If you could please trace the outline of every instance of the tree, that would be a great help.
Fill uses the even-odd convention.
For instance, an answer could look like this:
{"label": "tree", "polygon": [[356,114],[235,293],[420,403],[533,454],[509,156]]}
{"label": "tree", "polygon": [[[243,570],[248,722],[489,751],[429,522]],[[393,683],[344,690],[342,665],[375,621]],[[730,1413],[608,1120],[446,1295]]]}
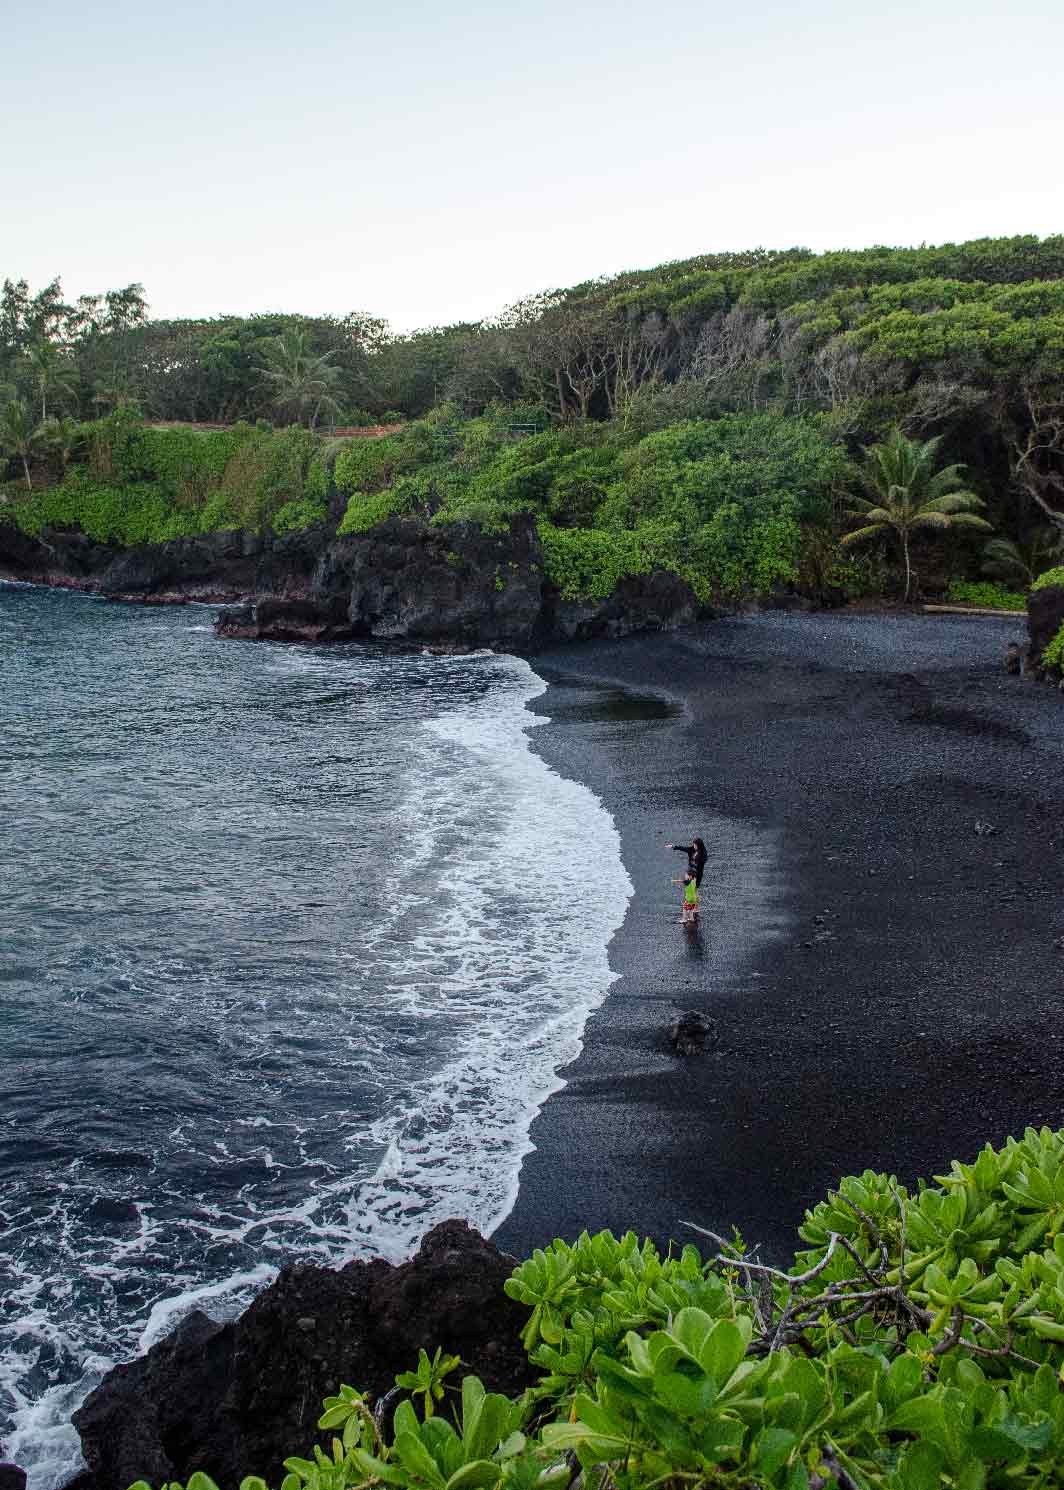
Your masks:
{"label": "tree", "polygon": [[76,419],[69,417],[51,418],[42,422],[36,433],[40,443],[53,451],[59,456],[62,470],[65,473],[75,450],[84,438],[84,428]]}
{"label": "tree", "polygon": [[862,519],[862,526],[839,540],[845,546],[891,531],[899,540],[903,553],[906,577],[904,599],[908,601],[911,587],[910,536],[915,530],[969,528],[991,531],[991,525],[974,511],[986,505],[978,495],[963,486],[960,464],[934,471],[940,438],[927,441],[911,440],[895,429],[883,443],[867,448],[861,479],[870,496],[854,498],[848,516]]}
{"label": "tree", "polygon": [[332,365],[333,352],[317,355],[310,349],[306,332],[290,329],[273,338],[269,338],[263,345],[263,355],[267,364],[262,373],[261,386],[269,393],[271,406],[300,422],[309,415],[309,426],[313,431],[323,410],[337,416],[342,409],[335,395],[340,389],[342,377],[340,370]]}
{"label": "tree", "polygon": [[9,455],[17,455],[22,462],[27,488],[32,492],[32,482],[29,465],[29,458],[39,438],[26,402],[20,398],[12,398],[0,410],[0,448]]}
{"label": "tree", "polygon": [[73,398],[76,392],[75,371],[69,360],[53,342],[43,339],[30,346],[26,359],[32,385],[40,402],[40,418],[43,423],[48,417],[48,397],[63,398]]}
{"label": "tree", "polygon": [[1034,526],[1024,537],[1015,541],[1002,537],[993,538],[984,546],[982,572],[996,579],[1029,588],[1035,578],[1064,557],[1064,532],[1047,524]]}
{"label": "tree", "polygon": [[1022,494],[1034,504],[1064,538],[1064,395],[1061,391],[1059,370],[1054,380],[1032,377],[1023,385],[1022,396],[1025,416],[1008,436],[1013,460],[1013,481]]}

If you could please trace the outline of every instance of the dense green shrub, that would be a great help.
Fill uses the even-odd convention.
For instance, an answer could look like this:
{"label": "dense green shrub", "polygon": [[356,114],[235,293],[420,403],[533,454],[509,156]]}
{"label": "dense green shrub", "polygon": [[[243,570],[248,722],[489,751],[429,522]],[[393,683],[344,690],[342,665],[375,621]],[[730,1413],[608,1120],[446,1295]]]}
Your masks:
{"label": "dense green shrub", "polygon": [[[318,1427],[334,1434],[330,1451],[287,1460],[283,1490],[337,1490],[384,1485],[410,1490],[566,1490],[579,1482],[624,1490],[806,1490],[834,1485],[850,1490],[1050,1490],[1064,1476],[1064,1132],[1034,1129],[910,1192],[886,1174],[848,1177],[806,1216],[799,1233],[806,1245],[789,1272],[757,1262],[738,1237],[730,1243],[712,1235],[708,1259],[691,1246],[663,1258],[650,1242],[603,1232],[549,1245],[518,1266],[505,1290],[529,1311],[521,1341],[542,1375],[518,1402],[489,1392],[468,1376],[448,1413],[448,1382],[458,1358],[422,1352],[416,1369],[396,1379],[423,1407],[401,1401],[388,1432],[363,1394],[346,1385],[327,1401]],[[212,1490],[211,1481],[195,1476],[189,1490]],[[262,1480],[249,1479],[242,1490],[265,1490]]]}
{"label": "dense green shrub", "polygon": [[230,460],[254,433],[250,424],[238,424],[229,429],[205,431],[178,427],[153,427],[144,423],[139,414],[128,406],[86,426],[90,467],[99,478],[114,486],[154,481],[167,499],[178,506],[193,507],[202,505],[219,483]]}
{"label": "dense green shrub", "polygon": [[1011,611],[1024,611],[1026,603],[1024,593],[1007,589],[1004,585],[983,581],[952,580],[948,589],[948,599],[953,602],[975,607]]}
{"label": "dense green shrub", "polygon": [[83,470],[75,470],[59,485],[38,491],[15,507],[15,521],[26,531],[36,535],[46,528],[79,530],[99,542],[129,546],[137,544],[162,542],[175,537],[188,536],[200,531],[196,514],[174,508],[155,484],[142,482],[120,486],[105,484]]}
{"label": "dense green shrub", "polygon": [[1035,590],[1055,586],[1064,587],[1064,566],[1059,566],[1042,573],[1033,581],[1031,588]]}
{"label": "dense green shrub", "polygon": [[322,503],[329,482],[319,459],[320,439],[299,425],[284,429],[266,432],[252,430],[223,469],[219,489],[224,493],[230,509],[238,516],[240,526],[255,530],[265,529],[280,509],[303,498]]}
{"label": "dense green shrub", "polygon": [[270,525],[275,533],[280,534],[301,530],[325,521],[329,515],[326,503],[308,496],[287,502],[276,511],[270,520]]}
{"label": "dense green shrub", "polygon": [[395,433],[378,439],[358,437],[351,438],[337,457],[334,469],[334,479],[338,490],[345,494],[359,492],[374,493],[389,485],[398,476],[413,472],[443,455],[453,453],[453,444],[425,421],[419,421]]}
{"label": "dense green shrub", "polygon": [[564,599],[607,598],[622,578],[650,572],[655,566],[654,546],[638,531],[613,532],[600,529],[558,528],[545,519],[537,525],[543,549],[545,574],[549,581],[557,586]]}
{"label": "dense green shrub", "polygon": [[852,478],[853,468],[841,447],[825,437],[814,420],[769,414],[735,414],[712,420],[690,420],[649,435],[625,455],[623,480],[612,494],[611,506],[627,502],[633,515],[706,520],[725,502],[767,509],[784,503],[802,522],[821,519],[830,513],[832,498]]}
{"label": "dense green shrub", "polygon": [[801,521],[825,517],[852,470],[847,456],[812,421],[762,414],[680,422],[640,438],[618,428],[585,423],[517,435],[505,409],[465,421],[454,410],[439,410],[435,418],[417,422],[382,440],[349,445],[336,459],[336,486],[350,496],[340,532],[358,534],[393,515],[419,513],[438,526],[471,521],[487,531],[504,532],[515,514],[526,511],[539,521],[548,574],[567,597],[605,597],[620,577],[661,566],[684,576],[702,599],[761,593],[796,579]]}
{"label": "dense green shrub", "polygon": [[419,498],[418,486],[408,478],[399,478],[393,485],[380,491],[369,493],[357,492],[352,495],[338,529],[339,535],[358,534],[369,530],[390,517],[408,514],[415,506]]}
{"label": "dense green shrub", "polygon": [[243,424],[221,431],[147,427],[136,412],[126,408],[85,426],[88,463],[70,467],[59,486],[39,488],[12,504],[12,520],[35,534],[50,526],[76,528],[99,540],[122,544],[162,542],[177,537],[239,527],[284,532],[325,520],[331,480],[320,439],[300,427],[276,430]]}

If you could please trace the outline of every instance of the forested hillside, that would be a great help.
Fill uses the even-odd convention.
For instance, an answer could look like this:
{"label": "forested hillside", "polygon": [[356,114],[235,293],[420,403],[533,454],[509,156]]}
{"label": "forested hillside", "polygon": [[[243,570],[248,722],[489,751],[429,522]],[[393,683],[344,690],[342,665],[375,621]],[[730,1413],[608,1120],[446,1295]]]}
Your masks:
{"label": "forested hillside", "polygon": [[[71,524],[126,543],[227,526],[298,526],[334,514],[347,532],[363,530],[396,511],[499,527],[516,511],[533,511],[558,582],[572,594],[602,593],[617,576],[660,565],[682,572],[705,597],[797,585],[817,595],[934,593],[993,577],[1020,591],[1064,552],[1064,237],[985,240],[958,245],[813,254],[804,249],[709,255],[534,296],[485,321],[396,336],[369,314],[311,318],[277,314],[203,321],[152,321],[140,285],[67,304],[58,281],[34,294],[24,281],[5,281],[0,307],[0,437],[9,460],[5,511],[23,526]],[[385,421],[407,426],[383,440],[329,440],[331,429]],[[148,428],[172,422],[234,426],[211,433]]]}

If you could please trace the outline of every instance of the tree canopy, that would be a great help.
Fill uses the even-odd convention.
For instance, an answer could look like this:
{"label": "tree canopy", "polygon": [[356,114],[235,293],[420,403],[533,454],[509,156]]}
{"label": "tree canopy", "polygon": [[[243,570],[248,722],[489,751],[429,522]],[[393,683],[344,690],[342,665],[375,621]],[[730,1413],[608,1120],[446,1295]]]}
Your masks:
{"label": "tree canopy", "polygon": [[[23,280],[5,279],[0,297],[0,402],[20,401],[39,436],[7,440],[10,472],[48,460],[59,471],[78,449],[69,432],[58,442],[53,420],[87,422],[134,405],[148,423],[294,423],[313,429],[426,420],[426,429],[387,446],[395,487],[374,477],[366,491],[348,474],[353,523],[367,520],[361,501],[479,514],[530,502],[555,532],[590,527],[617,534],[664,523],[701,542],[726,507],[770,525],[796,523],[806,552],[810,533],[841,524],[846,476],[862,467],[863,453],[895,438],[938,442],[940,465],[961,467],[986,523],[1020,555],[1064,541],[1064,237],[1023,236],[957,244],[817,253],[798,247],[705,255],[531,295],[486,320],[393,335],[382,320],[364,312],[312,317],[286,313],[176,320],[152,319],[140,284],[68,301],[58,279],[36,292]],[[951,540],[970,568],[978,565],[978,545],[958,533]],[[446,430],[471,426],[451,467]],[[546,461],[536,440],[549,429],[560,443]]]}

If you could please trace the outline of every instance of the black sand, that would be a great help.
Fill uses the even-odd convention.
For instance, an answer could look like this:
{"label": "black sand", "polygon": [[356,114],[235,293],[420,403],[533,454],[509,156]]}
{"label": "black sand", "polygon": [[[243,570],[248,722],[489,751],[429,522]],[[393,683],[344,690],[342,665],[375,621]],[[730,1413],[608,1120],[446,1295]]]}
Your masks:
{"label": "black sand", "polygon": [[[533,744],[556,769],[593,787],[615,818],[635,894],[610,956],[621,977],[587,1028],[583,1052],[535,1123],[515,1207],[495,1238],[517,1254],[587,1227],[686,1239],[684,1219],[721,1231],[733,1224],[771,1255],[790,1257],[803,1211],[844,1174],[872,1167],[912,1182],[1030,1125],[1064,1123],[1064,696],[1005,675],[1004,644],[1024,631],[1017,619],[865,615],[791,616],[767,613],[673,633],[552,650],[533,661],[551,686],[539,706],[554,722],[533,732]],[[700,833],[710,848],[698,938],[675,923],[684,857],[663,847]],[[681,1009],[698,1009],[715,1020],[719,1037],[701,1057],[676,1057],[665,1032]]]}

